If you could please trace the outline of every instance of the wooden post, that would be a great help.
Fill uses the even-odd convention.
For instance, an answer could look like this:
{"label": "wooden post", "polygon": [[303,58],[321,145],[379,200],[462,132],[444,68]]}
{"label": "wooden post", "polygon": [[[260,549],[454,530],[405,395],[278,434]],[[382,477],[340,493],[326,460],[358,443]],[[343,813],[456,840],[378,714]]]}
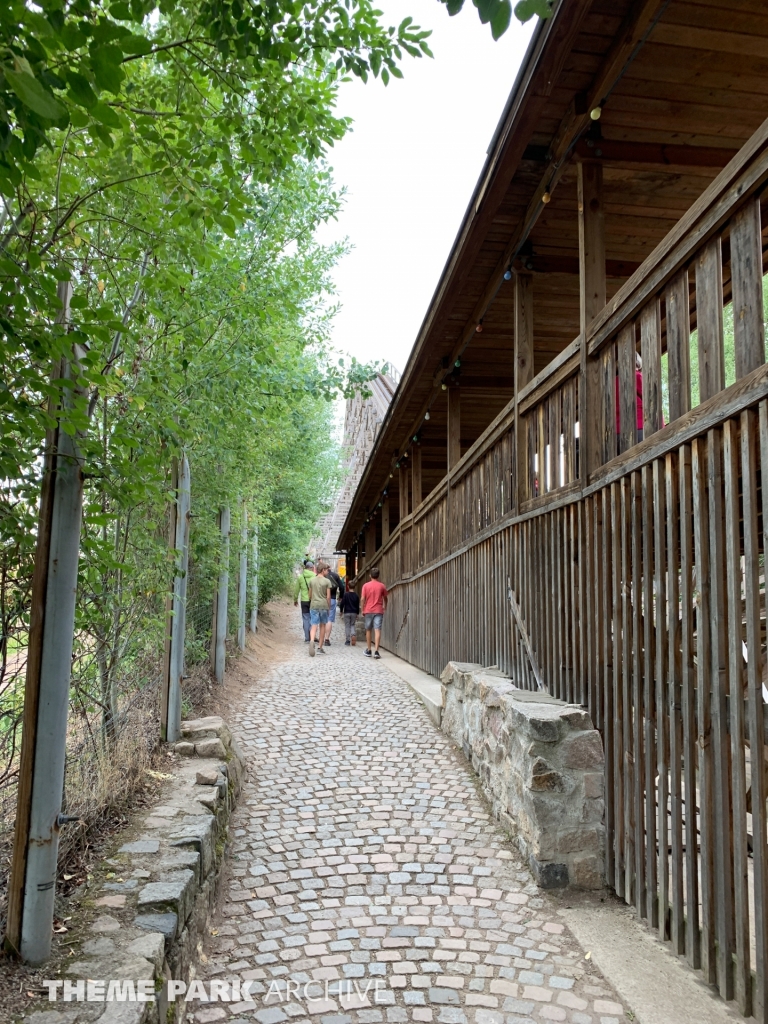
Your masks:
{"label": "wooden post", "polygon": [[517,506],[528,497],[528,482],[530,475],[530,468],[528,464],[528,442],[525,422],[520,417],[517,406],[517,397],[521,389],[530,382],[534,374],[533,339],[533,286],[532,275],[516,273],[515,278],[514,345],[514,369],[516,457],[515,475],[517,492],[516,499]]}
{"label": "wooden post", "polygon": [[447,461],[449,471],[454,468],[461,458],[461,446],[460,442],[461,430],[461,396],[460,389],[455,386],[449,386],[448,393]]}
{"label": "wooden post", "polygon": [[599,419],[599,359],[589,359],[587,352],[587,327],[606,304],[605,233],[603,199],[603,173],[601,164],[578,163],[578,214],[579,236],[581,360],[579,416],[580,475],[583,482],[598,466],[601,433]]}
{"label": "wooden post", "polygon": [[382,503],[382,544],[385,544],[390,535],[390,505],[389,496],[384,496]]}
{"label": "wooden post", "polygon": [[415,445],[411,453],[411,480],[412,502],[412,510],[415,510],[420,504],[422,500],[422,450],[419,445]]}
{"label": "wooden post", "polygon": [[366,529],[366,549],[365,556],[366,566],[369,565],[372,560],[376,550],[376,526],[375,519],[372,519]]}
{"label": "wooden post", "polygon": [[401,462],[399,472],[399,491],[400,503],[399,507],[400,515],[400,523],[409,515],[408,474],[408,470],[404,462]]}

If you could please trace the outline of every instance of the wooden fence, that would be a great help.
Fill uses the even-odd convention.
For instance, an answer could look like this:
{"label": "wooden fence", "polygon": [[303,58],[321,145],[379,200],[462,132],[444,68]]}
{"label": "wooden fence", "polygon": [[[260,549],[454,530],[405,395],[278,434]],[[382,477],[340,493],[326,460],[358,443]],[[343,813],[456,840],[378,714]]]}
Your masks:
{"label": "wooden fence", "polygon": [[[768,371],[764,355],[763,264],[764,185],[768,179],[768,131],[764,126],[590,326],[586,339],[578,338],[504,410],[454,469],[367,562],[361,577],[376,563],[391,592],[382,641],[386,648],[436,676],[450,659],[498,665],[524,687],[544,686],[554,695],[587,706],[602,735],[606,754],[606,858],[608,882],[658,934],[746,1014],[768,1022],[768,962],[766,806],[766,602],[764,560],[768,544],[768,495],[760,486],[768,474]],[[636,429],[636,355],[642,354],[642,441]],[[598,468],[585,479],[580,445],[596,445]],[[590,374],[599,381],[600,401],[580,411]]]}

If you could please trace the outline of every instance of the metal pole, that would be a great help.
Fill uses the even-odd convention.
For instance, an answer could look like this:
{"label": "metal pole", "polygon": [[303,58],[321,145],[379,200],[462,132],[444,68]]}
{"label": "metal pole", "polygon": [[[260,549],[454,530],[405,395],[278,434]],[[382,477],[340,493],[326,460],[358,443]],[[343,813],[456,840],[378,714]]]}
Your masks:
{"label": "metal pole", "polygon": [[246,616],[247,594],[247,570],[248,556],[247,552],[248,540],[248,514],[244,498],[241,502],[241,533],[239,575],[238,596],[238,622],[237,645],[240,650],[244,652],[246,645]]}
{"label": "metal pole", "polygon": [[[83,496],[83,476],[78,442],[58,425],[49,442],[46,457],[33,588],[23,734],[13,860],[10,883],[6,943],[32,965],[44,962],[51,952],[59,832],[64,779],[68,707]],[[62,281],[57,292],[63,308],[56,320],[60,323],[68,322],[72,283]],[[76,378],[77,351],[72,360],[62,359],[57,377]],[[62,402],[68,405],[75,397],[70,389],[63,390]]]}
{"label": "metal pole", "polygon": [[186,624],[186,600],[189,546],[190,501],[190,471],[187,457],[183,455],[178,472],[178,482],[176,494],[176,510],[173,542],[177,555],[170,614],[170,645],[168,659],[168,682],[165,739],[169,742],[177,742],[181,734],[181,683],[184,671],[184,655]]}
{"label": "metal pole", "polygon": [[252,606],[250,620],[250,628],[252,632],[256,632],[258,623],[259,583],[259,529],[258,522],[255,521],[253,533],[253,563],[252,586]]}
{"label": "metal pole", "polygon": [[229,506],[224,506],[220,513],[220,526],[222,543],[221,550],[221,565],[216,605],[216,621],[214,659],[214,675],[217,682],[223,683],[224,679],[226,654],[226,641],[228,618],[229,559],[230,555],[230,511]]}

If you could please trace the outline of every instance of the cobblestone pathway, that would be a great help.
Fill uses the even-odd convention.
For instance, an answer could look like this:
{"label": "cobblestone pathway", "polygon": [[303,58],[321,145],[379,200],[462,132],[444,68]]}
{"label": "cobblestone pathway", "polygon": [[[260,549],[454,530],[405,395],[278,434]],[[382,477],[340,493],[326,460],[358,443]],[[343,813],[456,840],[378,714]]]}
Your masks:
{"label": "cobblestone pathway", "polygon": [[296,658],[278,666],[246,696],[234,717],[235,730],[250,764],[251,780],[235,818],[230,867],[219,920],[206,950],[201,973],[251,980],[251,1001],[207,1006],[194,1013],[199,1024],[231,1017],[266,1024],[371,1024],[414,1021],[441,1024],[526,1024],[563,1020],[576,1024],[617,1024],[631,1019],[532,882],[479,796],[471,770],[446,737],[434,728],[415,695],[380,662],[365,660],[361,649],[334,644],[325,656],[311,660],[297,633]]}

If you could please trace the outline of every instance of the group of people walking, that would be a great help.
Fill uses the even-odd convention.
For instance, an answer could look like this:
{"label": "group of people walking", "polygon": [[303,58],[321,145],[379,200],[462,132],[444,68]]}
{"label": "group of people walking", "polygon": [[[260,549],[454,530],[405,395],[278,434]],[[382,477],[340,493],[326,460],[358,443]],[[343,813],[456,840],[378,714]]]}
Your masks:
{"label": "group of people walking", "polygon": [[305,559],[294,589],[294,606],[301,606],[305,643],[309,644],[309,657],[326,653],[324,647],[331,647],[331,635],[337,612],[342,614],[345,630],[345,646],[356,646],[356,621],[362,610],[365,621],[366,641],[365,656],[380,659],[379,649],[382,625],[388,598],[387,589],[379,580],[379,570],[375,566],[371,571],[371,580],[363,586],[361,594],[357,595],[354,583],[346,580],[330,568],[326,562],[319,561],[316,566],[312,560]]}

